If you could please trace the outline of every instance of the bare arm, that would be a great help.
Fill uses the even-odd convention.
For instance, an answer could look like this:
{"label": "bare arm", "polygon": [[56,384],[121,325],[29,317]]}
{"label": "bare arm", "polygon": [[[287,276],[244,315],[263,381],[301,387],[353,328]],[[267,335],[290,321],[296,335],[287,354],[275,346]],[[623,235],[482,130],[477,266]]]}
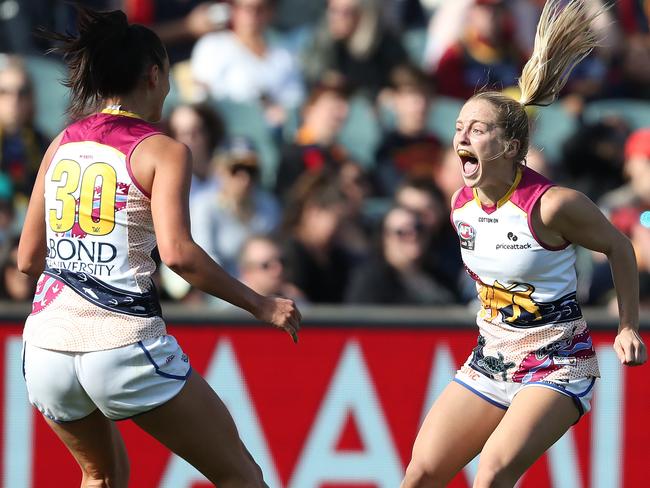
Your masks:
{"label": "bare arm", "polygon": [[609,260],[617,296],[619,312],[619,332],[614,347],[622,362],[631,365],[643,364],[647,357],[645,347],[638,333],[639,294],[638,271],[634,251],[628,238],[618,231],[600,211],[594,203],[581,193],[567,188],[554,187],[546,192],[540,202],[540,216],[545,233],[554,233],[560,238],[594,251],[604,253]]}
{"label": "bare arm", "polygon": [[134,152],[131,160],[140,167],[149,167],[154,171],[151,183],[151,208],[159,251],[163,262],[195,287],[205,292],[223,299],[249,312],[259,319],[286,330],[294,337],[299,327],[300,314],[292,300],[261,296],[228,274],[197,245],[191,237],[188,199],[191,177],[191,159],[188,148],[166,136],[158,135],[149,138],[142,142]]}
{"label": "bare arm", "polygon": [[205,2],[198,5],[183,18],[155,24],[150,27],[161,39],[165,44],[171,44],[181,41],[194,40],[225,25],[225,21],[223,24],[216,23],[211,17],[211,9],[215,4],[209,2]]}
{"label": "bare arm", "polygon": [[45,204],[44,194],[45,188],[44,182],[46,172],[62,138],[62,133],[52,141],[43,157],[31,195],[22,231],[18,250],[17,265],[20,271],[37,279],[44,270],[46,255],[46,237]]}

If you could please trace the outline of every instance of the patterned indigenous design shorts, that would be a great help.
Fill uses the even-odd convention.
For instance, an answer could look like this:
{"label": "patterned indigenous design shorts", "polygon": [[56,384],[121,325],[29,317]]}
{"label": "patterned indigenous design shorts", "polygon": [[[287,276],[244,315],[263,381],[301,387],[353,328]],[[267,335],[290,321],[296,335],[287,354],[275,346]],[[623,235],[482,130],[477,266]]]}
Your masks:
{"label": "patterned indigenous design shorts", "polygon": [[556,391],[571,398],[575,404],[581,417],[591,409],[591,399],[593,395],[593,387],[596,381],[596,377],[588,377],[563,381],[535,381],[524,383],[497,380],[489,377],[465,365],[458,370],[453,381],[461,385],[490,403],[505,410],[509,407],[516,395],[525,388],[534,387],[545,387]]}

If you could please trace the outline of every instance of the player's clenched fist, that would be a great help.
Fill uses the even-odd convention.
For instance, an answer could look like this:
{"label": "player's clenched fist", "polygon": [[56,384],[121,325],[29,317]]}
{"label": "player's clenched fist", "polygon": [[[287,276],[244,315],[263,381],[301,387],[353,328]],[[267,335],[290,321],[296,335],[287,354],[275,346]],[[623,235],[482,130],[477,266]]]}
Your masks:
{"label": "player's clenched fist", "polygon": [[301,314],[293,300],[280,297],[263,297],[260,307],[255,315],[260,321],[267,322],[277,327],[286,331],[292,336],[293,340],[297,343],[298,339],[297,333],[300,328],[300,323],[302,319]]}

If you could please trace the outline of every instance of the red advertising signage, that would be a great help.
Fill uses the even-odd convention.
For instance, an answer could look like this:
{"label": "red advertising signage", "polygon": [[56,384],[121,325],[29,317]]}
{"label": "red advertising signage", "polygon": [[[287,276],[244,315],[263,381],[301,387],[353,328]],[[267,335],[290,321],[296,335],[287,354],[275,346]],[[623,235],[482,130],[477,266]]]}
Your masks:
{"label": "red advertising signage", "polygon": [[[190,326],[171,328],[196,370],[206,377],[230,409],[245,442],[264,471],[267,482],[271,488],[396,488],[400,483],[419,424],[430,405],[474,347],[477,334],[472,330],[350,327],[310,327],[302,332],[298,346],[285,334],[267,327],[210,327]],[[611,348],[613,333],[596,331],[594,338],[603,377],[596,385],[592,411],[551,448],[549,452],[526,473],[519,487],[606,488],[650,486],[647,465],[650,455],[650,384],[647,367],[632,369],[621,366]],[[19,325],[0,328],[3,358],[0,363],[3,454],[2,459],[3,487],[78,487],[81,476],[77,465],[39,416],[28,404],[21,372],[21,342]],[[203,488],[211,486],[197,471],[156,443],[129,421],[119,423],[131,460],[131,487]],[[449,485],[456,488],[470,487],[477,466],[474,461]]]}

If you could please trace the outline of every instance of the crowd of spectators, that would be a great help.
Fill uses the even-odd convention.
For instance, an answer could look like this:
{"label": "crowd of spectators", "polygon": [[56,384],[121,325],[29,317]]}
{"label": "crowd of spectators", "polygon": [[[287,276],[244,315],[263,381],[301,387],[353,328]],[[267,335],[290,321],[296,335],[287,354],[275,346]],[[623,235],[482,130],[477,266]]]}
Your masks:
{"label": "crowd of spectators", "polygon": [[[259,292],[287,295],[304,304],[335,303],[446,305],[468,303],[476,293],[464,270],[456,236],[448,219],[451,194],[462,185],[456,153],[450,146],[455,117],[464,99],[483,88],[512,91],[529,53],[543,0],[233,0],[226,2],[187,0],[91,0],[83,4],[100,9],[123,8],[131,20],[152,27],[167,44],[172,66],[172,89],[161,125],[169,135],[186,144],[194,155],[190,208],[193,238],[228,271]],[[650,12],[643,0],[585,0],[592,8],[611,7],[594,27],[603,44],[576,68],[557,106],[530,111],[533,143],[526,163],[559,183],[579,189],[599,204],[615,225],[630,237],[638,254],[643,306],[650,306]],[[69,4],[47,0],[0,1],[0,299],[28,300],[35,284],[15,269],[17,238],[40,160],[55,131],[36,126],[37,92],[49,90],[34,74],[48,47],[33,31],[39,27],[61,31],[72,29],[75,11]],[[606,261],[585,251],[579,260],[580,294],[584,303],[612,306],[613,287]],[[203,302],[216,307],[229,306],[199,293],[163,266],[159,276],[162,298],[190,303]],[[608,110],[596,109],[606,101]]]}

